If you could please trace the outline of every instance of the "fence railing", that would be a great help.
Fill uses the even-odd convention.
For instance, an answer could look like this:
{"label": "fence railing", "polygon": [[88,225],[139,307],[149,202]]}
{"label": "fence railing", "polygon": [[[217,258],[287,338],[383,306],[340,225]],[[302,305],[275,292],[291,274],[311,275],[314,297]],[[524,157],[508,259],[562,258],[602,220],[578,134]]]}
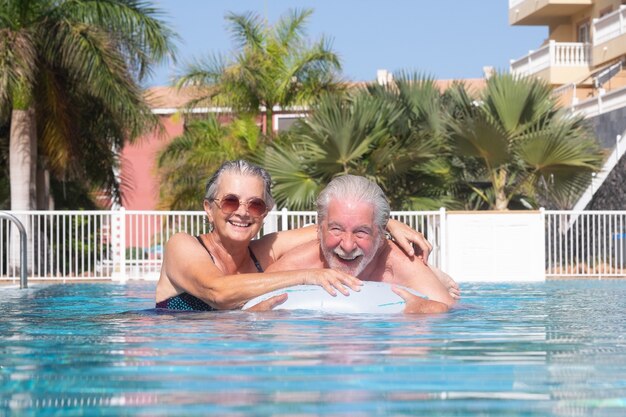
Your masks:
{"label": "fence railing", "polygon": [[[30,280],[57,280],[144,279],[153,280],[158,278],[165,244],[174,233],[183,232],[196,235],[209,232],[205,212],[155,211],[132,211],[123,209],[115,211],[11,211],[24,224],[28,235],[28,274]],[[0,280],[17,280],[20,274],[18,230],[7,220],[0,219]],[[440,212],[392,212],[392,217],[402,221],[424,234],[435,247],[431,259],[434,264],[440,265]],[[301,227],[316,222],[317,214],[312,211],[289,211],[285,209],[280,211],[270,211],[258,236],[277,231]]]}
{"label": "fence railing", "polygon": [[626,276],[626,211],[546,211],[545,217],[546,277],[573,277],[577,276],[596,277],[609,277]]}
{"label": "fence railing", "polygon": [[[28,268],[29,280],[107,280],[142,279],[153,280],[158,278],[165,244],[174,233],[185,232],[195,235],[208,232],[205,212],[129,211],[124,209],[117,211],[46,211],[12,212],[24,225],[28,234]],[[626,211],[542,211],[545,218],[545,277],[609,277],[626,275]],[[434,247],[429,261],[435,266],[446,265],[446,240],[454,239],[454,231],[447,232],[445,209],[427,212],[392,212],[392,217],[422,232]],[[20,274],[19,253],[19,235],[17,229],[7,220],[0,219],[0,280],[18,282]],[[269,212],[260,235],[316,223],[316,212],[282,210]],[[526,248],[520,248],[521,257]]]}

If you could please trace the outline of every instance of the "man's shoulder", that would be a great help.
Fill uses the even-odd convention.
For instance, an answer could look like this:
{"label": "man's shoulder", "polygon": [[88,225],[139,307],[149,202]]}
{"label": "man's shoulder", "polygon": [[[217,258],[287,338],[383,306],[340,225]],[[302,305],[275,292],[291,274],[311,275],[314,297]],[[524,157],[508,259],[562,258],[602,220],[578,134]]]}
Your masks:
{"label": "man's shoulder", "polygon": [[314,268],[322,267],[323,264],[320,258],[320,250],[319,243],[316,239],[315,241],[307,242],[296,247],[288,251],[267,269],[275,271]]}
{"label": "man's shoulder", "polygon": [[314,241],[310,241],[302,244],[290,250],[283,255],[280,259],[287,258],[295,258],[305,256],[309,257],[310,256],[317,256],[319,253],[319,247],[320,249],[319,241],[315,240]]}

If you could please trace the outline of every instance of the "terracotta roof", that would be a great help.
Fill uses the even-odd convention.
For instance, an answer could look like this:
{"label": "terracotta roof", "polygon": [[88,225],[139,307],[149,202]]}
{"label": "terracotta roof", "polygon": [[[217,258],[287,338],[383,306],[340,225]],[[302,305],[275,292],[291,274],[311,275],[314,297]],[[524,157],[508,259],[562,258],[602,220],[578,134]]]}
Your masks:
{"label": "terracotta roof", "polygon": [[144,95],[151,109],[168,108],[179,108],[183,107],[191,100],[200,96],[201,90],[191,87],[186,87],[179,89],[175,87],[163,86],[159,86],[155,87],[151,87],[145,90]]}
{"label": "terracotta roof", "polygon": [[441,91],[443,91],[450,87],[455,81],[464,83],[467,90],[471,92],[476,92],[480,91],[485,87],[486,83],[486,78],[475,78],[473,79],[462,79],[456,80],[452,79],[446,80],[436,80],[437,85],[438,85]]}

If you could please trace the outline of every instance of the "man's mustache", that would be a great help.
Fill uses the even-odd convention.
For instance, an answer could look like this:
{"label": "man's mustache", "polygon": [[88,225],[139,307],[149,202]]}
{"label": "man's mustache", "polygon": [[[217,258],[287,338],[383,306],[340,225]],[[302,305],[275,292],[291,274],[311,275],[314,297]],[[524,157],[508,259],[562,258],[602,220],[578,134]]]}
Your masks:
{"label": "man's mustache", "polygon": [[346,259],[354,259],[360,256],[364,256],[364,253],[362,249],[358,248],[354,249],[353,251],[349,252],[344,251],[341,247],[337,246],[333,251],[333,253],[341,258]]}

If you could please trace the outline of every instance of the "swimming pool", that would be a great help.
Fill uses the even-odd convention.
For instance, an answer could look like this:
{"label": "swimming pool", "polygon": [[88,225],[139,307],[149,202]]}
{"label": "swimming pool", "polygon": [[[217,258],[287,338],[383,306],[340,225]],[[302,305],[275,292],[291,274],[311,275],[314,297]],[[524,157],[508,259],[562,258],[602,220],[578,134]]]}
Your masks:
{"label": "swimming pool", "polygon": [[544,283],[463,284],[462,307],[441,317],[379,316],[342,316],[294,312],[246,313],[242,312],[158,313],[152,310],[154,283],[33,285],[27,290],[2,288],[0,334],[0,415],[152,415],[390,416],[626,416],[626,281],[551,281]]}

